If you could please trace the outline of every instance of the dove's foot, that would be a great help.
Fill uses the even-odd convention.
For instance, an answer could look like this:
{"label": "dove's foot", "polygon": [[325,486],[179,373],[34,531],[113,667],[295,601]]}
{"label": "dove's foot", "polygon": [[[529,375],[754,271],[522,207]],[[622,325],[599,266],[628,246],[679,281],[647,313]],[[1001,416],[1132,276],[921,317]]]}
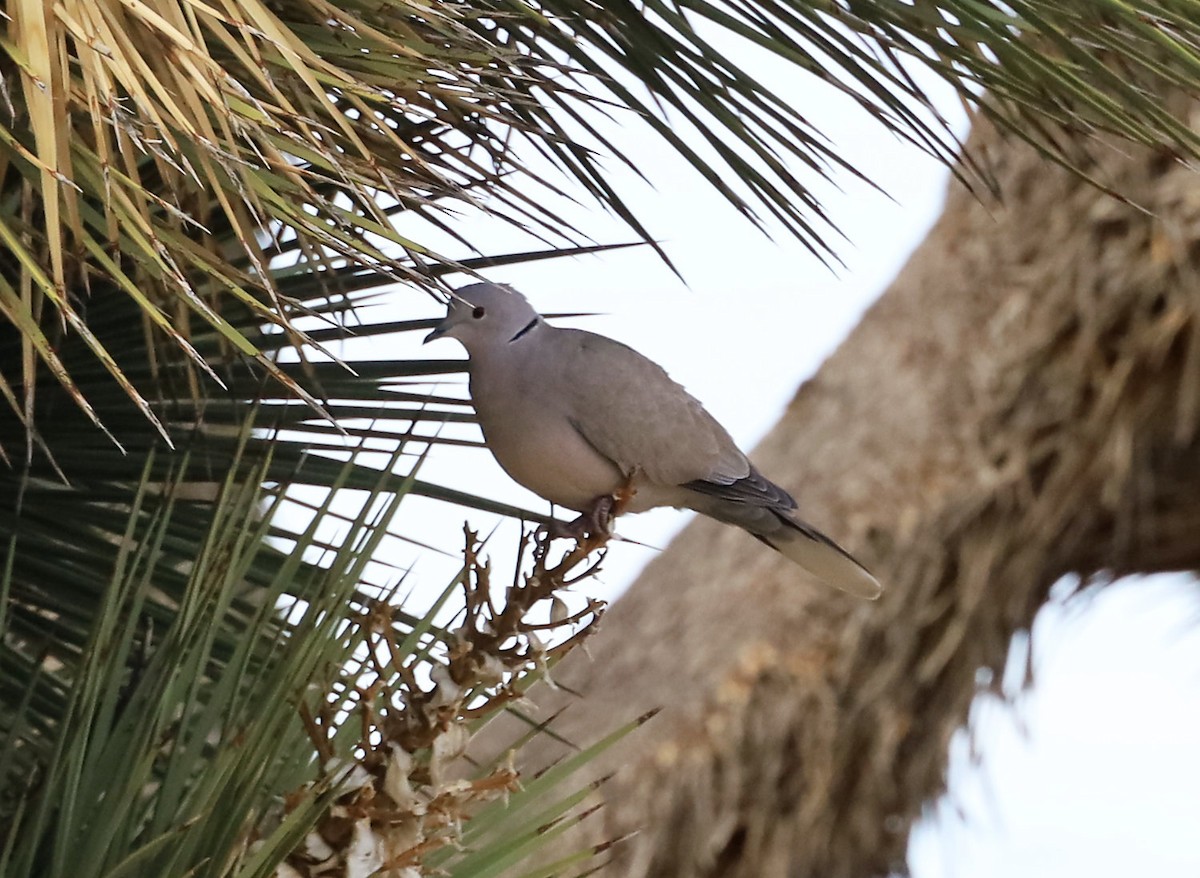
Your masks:
{"label": "dove's foot", "polygon": [[594,539],[606,539],[611,535],[615,518],[614,511],[616,500],[612,495],[602,495],[595,500],[589,510],[580,516],[580,520],[586,519],[587,535]]}
{"label": "dove's foot", "polygon": [[604,541],[611,535],[614,516],[613,511],[616,500],[612,495],[603,495],[595,499],[590,508],[573,521],[569,523],[552,522],[546,525],[543,530],[547,540],[563,538],[571,538],[580,543],[587,541]]}

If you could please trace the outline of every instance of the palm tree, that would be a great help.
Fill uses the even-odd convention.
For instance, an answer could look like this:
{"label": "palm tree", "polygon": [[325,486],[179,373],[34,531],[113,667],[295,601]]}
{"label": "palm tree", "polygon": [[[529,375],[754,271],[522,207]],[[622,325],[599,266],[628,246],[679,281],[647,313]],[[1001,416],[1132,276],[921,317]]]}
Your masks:
{"label": "palm tree", "polygon": [[[1068,131],[1107,132],[1192,157],[1197,135],[1156,96],[1160,80],[1189,91],[1200,81],[1193,4],[663,3],[355,3],[161,0],[6,6],[0,289],[0,392],[11,416],[0,424],[5,560],[0,588],[0,716],[4,874],[270,874],[301,845],[289,868],[350,851],[381,823],[396,823],[411,783],[456,818],[507,788],[503,764],[478,767],[478,795],[449,800],[438,767],[458,729],[482,716],[471,696],[498,707],[538,673],[546,656],[528,636],[502,672],[521,679],[497,691],[488,658],[502,648],[381,607],[398,582],[365,566],[396,502],[410,492],[532,517],[419,479],[419,463],[432,439],[412,440],[414,423],[470,417],[460,406],[404,383],[460,370],[458,361],[340,362],[341,338],[420,329],[420,321],[383,322],[368,307],[385,285],[436,290],[449,273],[590,249],[585,235],[546,209],[541,194],[575,186],[625,220],[635,238],[656,246],[604,177],[600,152],[637,167],[597,122],[603,113],[632,117],[654,129],[751,221],[770,213],[816,252],[832,256],[822,208],[791,167],[824,171],[842,163],[802,114],[721,53],[715,30],[754,44],[853,96],[881,125],[949,161],[959,148],[905,68],[931,65],[1000,130],[1085,179],[1104,184]],[[544,799],[544,787],[526,786],[527,811],[479,812],[474,849],[455,859],[444,826],[391,835],[385,864],[397,872],[423,864],[471,875],[528,851],[578,798]],[[477,206],[542,242],[537,251],[451,259],[400,233],[394,221],[457,233],[456,209]],[[335,546],[315,523],[339,514],[324,502],[299,524],[275,514],[296,484],[366,492]],[[469,616],[489,582],[468,536],[461,580]],[[994,184],[986,165],[966,160],[957,173],[978,192]],[[457,673],[438,690],[416,676],[415,666]],[[383,469],[345,450],[384,450]],[[390,811],[362,804],[383,789]],[[374,667],[379,651],[391,651],[394,666]],[[697,131],[695,143],[676,131],[681,120]],[[554,174],[527,163],[540,153]]]}
{"label": "palm tree", "polygon": [[[555,729],[565,739],[585,742],[598,721],[661,707],[650,735],[630,738],[587,769],[599,776],[618,771],[600,800],[620,804],[600,826],[581,827],[572,844],[638,829],[611,871],[622,876],[765,878],[903,874],[911,827],[945,791],[951,739],[968,726],[978,698],[1008,698],[1001,681],[1034,677],[1028,632],[1055,585],[1093,593],[1125,575],[1200,569],[1197,405],[1200,243],[1200,177],[1162,149],[1094,141],[1092,173],[1125,198],[1092,187],[985,122],[976,125],[967,148],[992,162],[1003,199],[982,198],[953,182],[940,220],[849,338],[797,395],[755,454],[763,467],[788,477],[809,514],[831,524],[888,585],[878,605],[855,604],[835,592],[798,583],[794,570],[707,522],[696,521],[656,559],[609,613],[584,662],[573,656],[555,670],[562,691],[538,691],[537,703],[548,713],[574,701]],[[1196,94],[1168,87],[1160,96],[1182,119],[1196,112]],[[529,771],[561,754],[561,745],[545,740],[520,763]]]}

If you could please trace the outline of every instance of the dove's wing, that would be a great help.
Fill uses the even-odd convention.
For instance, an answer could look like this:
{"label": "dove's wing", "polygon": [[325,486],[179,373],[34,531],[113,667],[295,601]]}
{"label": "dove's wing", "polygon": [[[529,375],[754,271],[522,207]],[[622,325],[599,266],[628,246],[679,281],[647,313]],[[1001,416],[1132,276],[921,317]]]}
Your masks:
{"label": "dove's wing", "polygon": [[554,371],[553,385],[564,401],[563,411],[585,440],[627,474],[636,472],[653,484],[673,487],[696,481],[731,484],[750,475],[751,465],[726,431],[681,385],[671,379],[660,366],[624,344],[586,331],[559,329],[547,334],[545,344],[546,372]]}

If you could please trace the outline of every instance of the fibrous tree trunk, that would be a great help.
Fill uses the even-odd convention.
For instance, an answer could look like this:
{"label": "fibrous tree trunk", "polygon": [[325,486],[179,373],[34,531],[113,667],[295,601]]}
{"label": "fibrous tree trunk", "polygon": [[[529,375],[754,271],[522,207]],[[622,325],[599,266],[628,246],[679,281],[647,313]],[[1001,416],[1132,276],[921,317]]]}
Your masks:
{"label": "fibrous tree trunk", "polygon": [[[800,390],[780,423],[754,455],[762,470],[794,490],[805,516],[859,553],[887,586],[882,600],[870,605],[798,580],[797,569],[734,529],[699,520],[685,531],[611,610],[587,657],[574,653],[555,676],[584,695],[554,723],[559,734],[582,742],[643,711],[660,706],[663,714],[607,756],[596,772],[619,771],[602,789],[605,818],[584,824],[591,841],[638,830],[615,849],[611,875],[746,878],[859,878],[903,868],[908,834],[923,805],[944,789],[948,744],[990,670],[1003,668],[1014,633],[1027,627],[1059,577],[1197,568],[1200,555],[1200,177],[1160,150],[1091,141],[1085,171],[1132,203],[1113,197],[1047,162],[1025,145],[980,125],[967,149],[996,176],[998,199],[951,184],[943,216],[888,290],[842,346]],[[571,698],[543,693],[545,713]],[[1177,112],[1196,112],[1181,98]]]}

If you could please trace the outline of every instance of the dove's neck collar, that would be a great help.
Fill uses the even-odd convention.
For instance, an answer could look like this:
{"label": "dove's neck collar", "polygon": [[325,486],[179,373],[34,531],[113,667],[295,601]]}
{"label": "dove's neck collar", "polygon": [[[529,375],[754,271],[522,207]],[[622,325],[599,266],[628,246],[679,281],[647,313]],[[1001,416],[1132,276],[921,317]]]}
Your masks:
{"label": "dove's neck collar", "polygon": [[535,316],[532,320],[514,335],[509,341],[510,344],[516,342],[536,327],[541,320],[540,316]]}

